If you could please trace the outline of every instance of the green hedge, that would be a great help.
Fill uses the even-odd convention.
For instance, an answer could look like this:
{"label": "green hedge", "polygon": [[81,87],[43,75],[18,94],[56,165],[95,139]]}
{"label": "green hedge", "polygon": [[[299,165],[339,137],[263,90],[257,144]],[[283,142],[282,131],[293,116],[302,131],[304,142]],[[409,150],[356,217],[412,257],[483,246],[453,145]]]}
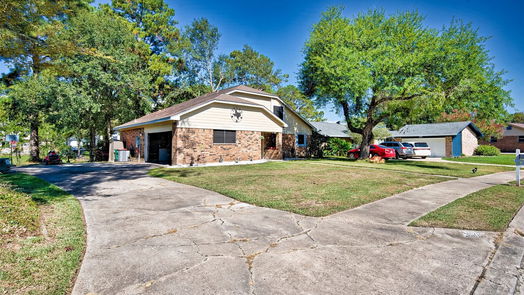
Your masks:
{"label": "green hedge", "polygon": [[329,138],[325,147],[323,150],[323,156],[346,156],[348,151],[351,149],[351,143],[345,140],[338,138]]}
{"label": "green hedge", "polygon": [[496,156],[500,155],[500,151],[497,147],[488,145],[480,145],[475,149],[474,153],[475,155],[486,156]]}

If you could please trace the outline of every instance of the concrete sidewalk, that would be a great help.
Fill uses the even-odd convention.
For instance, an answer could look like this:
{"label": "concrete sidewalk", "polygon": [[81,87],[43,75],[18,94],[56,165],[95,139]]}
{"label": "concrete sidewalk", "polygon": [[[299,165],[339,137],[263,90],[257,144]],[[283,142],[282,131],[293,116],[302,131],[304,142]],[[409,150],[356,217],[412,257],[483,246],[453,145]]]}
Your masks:
{"label": "concrete sidewalk", "polygon": [[147,176],[148,166],[97,164],[47,167],[39,166],[15,169],[23,172],[35,175],[62,187],[78,197],[84,209],[87,226],[87,250],[72,294],[342,294],[462,294],[471,292],[495,248],[497,233],[426,228],[414,228],[406,226],[409,221],[455,199],[477,190],[512,179],[512,172],[499,173],[494,175],[448,181],[396,195],[364,206],[322,218],[307,217],[277,210],[249,205],[210,191]]}

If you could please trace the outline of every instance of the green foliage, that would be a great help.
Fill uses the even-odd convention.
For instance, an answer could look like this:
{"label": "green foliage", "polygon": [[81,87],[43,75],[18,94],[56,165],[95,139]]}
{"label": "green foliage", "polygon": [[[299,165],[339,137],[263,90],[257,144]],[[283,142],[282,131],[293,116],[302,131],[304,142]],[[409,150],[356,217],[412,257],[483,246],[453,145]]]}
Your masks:
{"label": "green foliage", "polygon": [[323,156],[346,156],[347,152],[351,149],[351,143],[345,140],[338,138],[329,138],[324,149],[323,150]]}
{"label": "green foliage", "polygon": [[522,112],[518,112],[513,114],[510,116],[510,121],[514,123],[524,123],[524,113]]}
{"label": "green foliage", "polygon": [[475,155],[488,156],[496,156],[500,155],[500,151],[497,147],[488,145],[480,145],[475,149],[474,153]]}
{"label": "green foliage", "polygon": [[221,35],[220,34],[217,27],[210,24],[207,19],[203,18],[199,19],[195,19],[190,26],[185,27],[184,38],[188,40],[191,44],[186,51],[187,59],[186,65],[188,69],[191,85],[198,84],[208,85],[211,91],[216,91],[225,81],[221,71],[218,71],[219,77],[215,77],[215,68],[217,65],[217,59],[215,52],[218,47],[218,43]]}
{"label": "green foliage", "polygon": [[225,71],[224,75],[228,84],[233,85],[245,85],[266,91],[272,91],[280,85],[282,81],[286,80],[288,76],[281,73],[280,69],[274,69],[274,64],[270,58],[256,51],[248,45],[244,45],[243,50],[234,50],[227,56],[221,56],[221,62],[216,66],[222,70],[220,71]]}
{"label": "green foliage", "polygon": [[292,85],[288,85],[278,89],[276,93],[281,99],[293,109],[299,113],[304,118],[309,121],[315,122],[324,121],[324,112],[317,110],[312,100],[302,93],[296,86]]}
{"label": "green foliage", "polygon": [[373,137],[372,128],[384,120],[394,127],[421,120],[430,121],[439,116],[441,112],[456,109],[475,111],[482,117],[498,118],[505,113],[504,107],[512,103],[509,93],[503,89],[507,82],[502,77],[502,72],[495,71],[489,55],[484,45],[485,40],[471,26],[455,21],[440,31],[423,26],[423,18],[416,12],[405,12],[387,16],[383,11],[375,10],[350,18],[343,17],[341,9],[333,8],[323,14],[320,21],[314,26],[305,49],[305,58],[301,70],[301,85],[307,95],[315,98],[321,104],[333,104],[342,110],[350,131],[363,135],[361,157],[367,157],[367,146]]}

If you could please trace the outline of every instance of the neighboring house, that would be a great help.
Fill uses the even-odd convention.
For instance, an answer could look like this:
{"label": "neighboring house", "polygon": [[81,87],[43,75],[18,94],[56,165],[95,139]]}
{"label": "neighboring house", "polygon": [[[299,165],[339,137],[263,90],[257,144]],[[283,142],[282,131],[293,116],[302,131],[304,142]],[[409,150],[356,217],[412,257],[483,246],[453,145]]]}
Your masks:
{"label": "neighboring house", "polygon": [[426,124],[405,125],[397,131],[391,131],[391,137],[395,140],[405,142],[426,142],[431,148],[431,157],[455,157],[463,155],[471,156],[478,145],[478,139],[483,135],[479,130],[471,121],[465,122],[453,122]]}
{"label": "neighboring house", "polygon": [[509,123],[504,129],[503,134],[501,138],[492,137],[489,142],[483,142],[483,144],[489,144],[495,146],[504,152],[515,152],[516,149],[521,149],[519,150],[524,151],[524,124],[520,123]]}
{"label": "neighboring house", "polygon": [[150,114],[116,127],[115,130],[119,131],[125,148],[130,149],[133,157],[139,154],[145,161],[175,165],[189,165],[219,162],[241,161],[265,159],[282,159],[286,157],[305,157],[308,152],[308,147],[314,127],[284,103],[278,96],[246,86],[237,86],[201,96]]}
{"label": "neighboring house", "polygon": [[310,122],[316,128],[316,132],[322,136],[326,138],[339,138],[348,141],[352,141],[352,138],[345,123],[341,123],[340,121],[335,123],[327,122]]}

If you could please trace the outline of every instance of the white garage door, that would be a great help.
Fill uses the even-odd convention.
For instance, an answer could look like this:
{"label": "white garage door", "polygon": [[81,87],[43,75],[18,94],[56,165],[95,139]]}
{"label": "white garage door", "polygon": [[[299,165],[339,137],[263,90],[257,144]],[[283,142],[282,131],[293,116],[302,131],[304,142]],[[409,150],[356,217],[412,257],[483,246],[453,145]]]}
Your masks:
{"label": "white garage door", "polygon": [[431,156],[434,157],[445,157],[445,150],[446,152],[445,146],[446,146],[445,142],[445,138],[403,138],[402,141],[405,142],[425,142],[430,146],[431,150]]}

